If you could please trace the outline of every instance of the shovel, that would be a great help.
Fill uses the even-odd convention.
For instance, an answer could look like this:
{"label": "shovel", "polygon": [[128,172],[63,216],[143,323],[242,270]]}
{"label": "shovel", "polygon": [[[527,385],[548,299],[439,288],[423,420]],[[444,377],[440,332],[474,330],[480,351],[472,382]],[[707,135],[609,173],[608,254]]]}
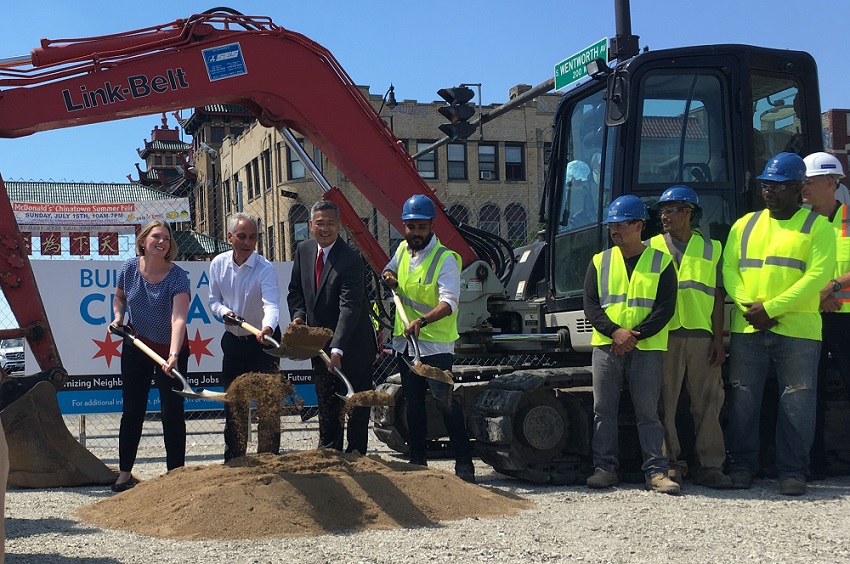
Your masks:
{"label": "shovel", "polygon": [[[244,318],[235,315],[225,314],[222,319],[226,324],[238,326],[250,332],[256,336],[258,336],[261,332],[260,330],[247,323]],[[275,357],[281,357],[285,356],[289,357],[289,355],[285,354],[284,347],[277,341],[268,335],[264,335],[263,340],[273,348],[264,349],[265,353]]]}
{"label": "shovel", "polygon": [[[201,388],[197,392],[192,389],[185,378],[176,368],[172,368],[171,372],[183,386],[183,390],[172,390],[176,393],[184,397],[192,399],[207,399],[226,402],[226,393],[208,391]],[[126,340],[128,339],[161,367],[167,363],[164,359],[147,345],[129,332],[116,326],[110,325],[108,330],[112,333],[122,337]]]}
{"label": "shovel", "polygon": [[[418,341],[414,334],[407,335],[407,340],[413,353],[413,360],[412,364],[403,353],[401,357],[413,372],[423,377],[453,385],[454,381],[450,372],[422,363]],[[409,321],[400,298],[393,288],[388,285],[391,293],[398,313],[405,325],[409,325]]]}
{"label": "shovel", "polygon": [[[297,347],[293,347],[280,343],[265,334],[264,340],[275,348],[271,349],[266,349],[265,352],[273,356],[278,356],[285,357],[296,360],[306,360],[320,355],[326,363],[330,365],[330,359],[326,353],[321,348],[315,350]],[[229,315],[224,315],[223,320],[227,323],[239,326],[255,335],[259,335],[261,331],[255,327],[247,323],[243,318]],[[334,373],[344,384],[346,388],[346,394],[336,394],[343,400],[348,401],[355,393],[351,384],[339,368],[334,367]]]}

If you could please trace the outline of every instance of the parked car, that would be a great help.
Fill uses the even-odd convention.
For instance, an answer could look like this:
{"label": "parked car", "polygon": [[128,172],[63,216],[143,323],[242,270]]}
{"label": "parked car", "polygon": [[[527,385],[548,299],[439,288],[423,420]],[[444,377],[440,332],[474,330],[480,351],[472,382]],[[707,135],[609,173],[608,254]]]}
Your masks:
{"label": "parked car", "polygon": [[23,372],[25,367],[23,341],[22,337],[0,341],[0,365],[6,373],[10,373],[18,371]]}

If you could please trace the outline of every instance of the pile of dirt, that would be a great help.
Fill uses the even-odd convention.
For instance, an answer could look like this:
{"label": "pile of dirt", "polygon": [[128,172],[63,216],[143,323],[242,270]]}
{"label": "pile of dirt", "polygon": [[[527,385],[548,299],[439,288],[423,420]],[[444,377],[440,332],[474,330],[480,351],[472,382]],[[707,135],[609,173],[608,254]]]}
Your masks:
{"label": "pile of dirt", "polygon": [[514,514],[534,504],[517,496],[467,483],[446,472],[383,459],[374,455],[362,456],[329,450],[314,450],[281,456],[266,454],[239,458],[222,465],[183,467],[139,484],[131,490],[78,510],[79,517],[98,526],[131,531],[150,536],[178,539],[217,539],[221,540],[313,536],[327,533],[429,526],[443,521],[474,517],[491,518]]}

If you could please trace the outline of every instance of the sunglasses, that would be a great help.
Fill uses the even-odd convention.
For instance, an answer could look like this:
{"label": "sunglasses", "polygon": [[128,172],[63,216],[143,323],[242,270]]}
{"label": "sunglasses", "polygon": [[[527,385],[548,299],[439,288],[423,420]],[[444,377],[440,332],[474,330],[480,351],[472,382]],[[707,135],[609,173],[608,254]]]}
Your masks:
{"label": "sunglasses", "polygon": [[672,206],[670,207],[666,207],[659,210],[659,215],[663,216],[667,215],[667,216],[681,212],[691,209],[687,206]]}
{"label": "sunglasses", "polygon": [[759,185],[760,190],[765,192],[774,193],[778,193],[783,192],[789,189],[796,188],[800,187],[801,183],[781,183],[761,182]]}

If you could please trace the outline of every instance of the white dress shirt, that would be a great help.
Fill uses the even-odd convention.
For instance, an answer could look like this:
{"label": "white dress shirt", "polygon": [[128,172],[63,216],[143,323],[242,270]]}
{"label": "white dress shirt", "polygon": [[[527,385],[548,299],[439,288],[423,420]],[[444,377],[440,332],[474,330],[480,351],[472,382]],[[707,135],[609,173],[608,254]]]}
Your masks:
{"label": "white dress shirt", "polygon": [[[210,264],[209,298],[208,303],[213,313],[221,317],[230,310],[242,318],[249,324],[259,329],[267,326],[273,329],[278,326],[280,294],[277,277],[272,264],[266,259],[255,252],[240,266],[233,261],[233,252],[229,251],[216,256]],[[225,325],[225,330],[240,337],[252,334],[238,326]]]}

